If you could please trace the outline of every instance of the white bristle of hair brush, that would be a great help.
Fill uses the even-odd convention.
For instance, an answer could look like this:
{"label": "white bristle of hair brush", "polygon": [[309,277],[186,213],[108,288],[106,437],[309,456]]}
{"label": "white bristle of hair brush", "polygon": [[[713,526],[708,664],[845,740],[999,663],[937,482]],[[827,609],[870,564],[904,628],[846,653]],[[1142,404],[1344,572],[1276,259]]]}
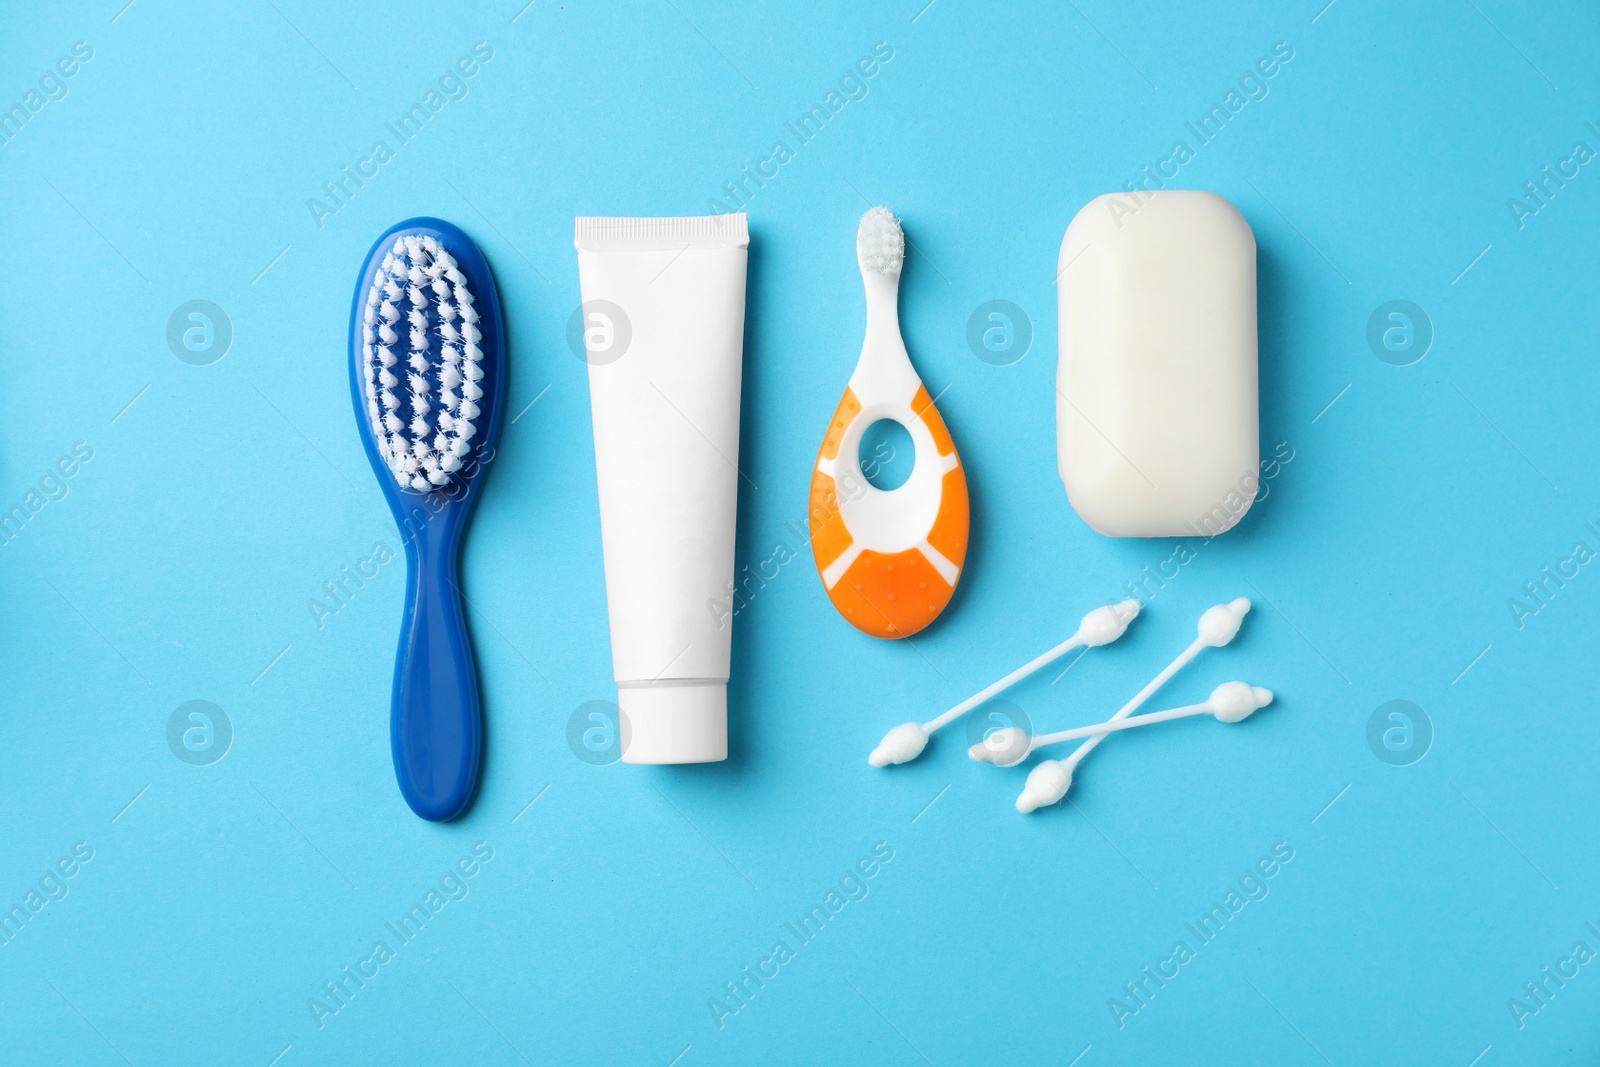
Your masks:
{"label": "white bristle of hair brush", "polygon": [[886,207],[878,206],[872,208],[863,215],[858,228],[857,244],[858,262],[863,272],[888,275],[901,274],[905,250],[905,238],[900,222]]}
{"label": "white bristle of hair brush", "polygon": [[477,431],[482,376],[479,319],[468,283],[452,256],[431,236],[411,235],[397,238],[383,259],[367,295],[364,326],[367,413],[379,451],[401,487],[425,492],[450,486]]}

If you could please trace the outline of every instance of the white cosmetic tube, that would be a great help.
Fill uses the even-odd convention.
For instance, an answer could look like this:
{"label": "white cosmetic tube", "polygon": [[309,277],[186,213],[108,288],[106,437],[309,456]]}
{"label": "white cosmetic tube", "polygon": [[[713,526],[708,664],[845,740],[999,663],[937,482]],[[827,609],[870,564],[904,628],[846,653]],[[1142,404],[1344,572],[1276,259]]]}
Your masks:
{"label": "white cosmetic tube", "polygon": [[721,761],[727,758],[726,688],[730,672],[731,606],[738,483],[739,429],[748,233],[743,213],[685,218],[576,218],[575,230],[582,300],[581,321],[589,375],[606,588],[624,763],[671,764]]}

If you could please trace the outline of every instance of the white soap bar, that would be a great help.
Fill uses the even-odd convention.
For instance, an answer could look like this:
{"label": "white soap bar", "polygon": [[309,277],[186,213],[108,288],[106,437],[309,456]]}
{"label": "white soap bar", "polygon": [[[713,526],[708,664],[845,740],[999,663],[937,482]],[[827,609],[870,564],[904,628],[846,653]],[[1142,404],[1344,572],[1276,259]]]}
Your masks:
{"label": "white soap bar", "polygon": [[1227,200],[1208,192],[1164,190],[1146,193],[1101,195],[1082,209],[1068,227],[1058,265],[1060,351],[1057,384],[1058,467],[1072,507],[1096,532],[1115,537],[1213,536],[1234,526],[1253,503],[1258,483],[1259,443],[1255,241],[1248,223]]}

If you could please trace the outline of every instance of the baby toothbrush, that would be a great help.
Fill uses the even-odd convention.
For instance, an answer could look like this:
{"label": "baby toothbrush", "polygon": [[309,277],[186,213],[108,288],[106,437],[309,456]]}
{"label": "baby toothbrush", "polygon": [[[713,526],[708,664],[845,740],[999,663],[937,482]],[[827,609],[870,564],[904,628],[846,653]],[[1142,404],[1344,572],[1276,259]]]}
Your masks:
{"label": "baby toothbrush", "polygon": [[1140,601],[1132,599],[1098,608],[1085,615],[1071,637],[926,723],[905,723],[892,729],[869,756],[869,763],[876,768],[908,762],[921,754],[930,735],[1073,649],[1105,646],[1120,638],[1141,609]]}
{"label": "baby toothbrush", "polygon": [[[816,564],[831,601],[848,622],[871,636],[893,639],[915,635],[947,607],[960,576],[969,537],[969,504],[964,470],[948,430],[911,363],[899,329],[898,294],[906,242],[899,221],[884,207],[871,208],[857,228],[857,257],[865,288],[867,309],[866,336],[859,360],[838,406],[816,462],[810,496],[810,531]],[[908,481],[891,491],[870,485],[860,466],[859,447],[865,430],[883,418],[893,420],[910,432],[916,460]]]}
{"label": "baby toothbrush", "polygon": [[487,262],[471,239],[457,227],[435,218],[416,217],[397,224],[378,238],[363,266],[354,296],[350,341],[350,379],[359,432],[405,545],[409,573],[391,701],[391,749],[401,793],[415,814],[441,822],[459,814],[472,796],[479,768],[482,730],[477,679],[457,585],[459,541],[499,427],[505,369],[504,337],[498,295]]}

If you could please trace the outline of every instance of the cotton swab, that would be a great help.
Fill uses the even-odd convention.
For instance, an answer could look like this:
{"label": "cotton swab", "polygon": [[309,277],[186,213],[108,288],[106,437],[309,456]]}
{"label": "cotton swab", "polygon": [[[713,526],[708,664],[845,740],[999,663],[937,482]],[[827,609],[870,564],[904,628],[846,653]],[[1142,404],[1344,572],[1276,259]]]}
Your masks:
{"label": "cotton swab", "polygon": [[1129,623],[1138,615],[1142,605],[1136,598],[1101,607],[1085,615],[1073,636],[926,723],[905,723],[890,730],[869,756],[869,763],[876,768],[908,762],[921,754],[931,734],[1075,648],[1099,647],[1115,641],[1124,634]]}
{"label": "cotton swab", "polygon": [[[1250,600],[1239,598],[1228,604],[1214,606],[1203,614],[1197,626],[1197,638],[1179,656],[1148,683],[1108,721],[1126,719],[1175,674],[1208,647],[1221,647],[1229,643],[1238,632],[1244,616],[1250,609]],[[1016,766],[1045,742],[1031,737],[1020,727],[1008,727],[995,732],[969,749],[970,759],[1003,767]],[[1102,738],[1097,736],[1083,745],[1071,758],[1075,766]]]}
{"label": "cotton swab", "polygon": [[[1126,719],[1165,682],[1206,648],[1226,646],[1236,636],[1251,605],[1247,598],[1238,598],[1228,604],[1214,606],[1204,613],[1198,623],[1196,640],[1113,716],[1111,722]],[[1075,767],[1108,735],[1102,733],[1088,739],[1064,761],[1046,760],[1032,770],[1016,803],[1017,810],[1023,814],[1059,802],[1070,788]],[[1037,748],[1039,744],[1031,740],[1023,756]]]}
{"label": "cotton swab", "polygon": [[1271,703],[1275,695],[1270,690],[1240,681],[1231,681],[1218,686],[1205,702],[1042,735],[1033,739],[1033,743],[1040,746],[1064,741],[1103,735],[1127,729],[1209,713],[1224,723],[1237,723]]}

